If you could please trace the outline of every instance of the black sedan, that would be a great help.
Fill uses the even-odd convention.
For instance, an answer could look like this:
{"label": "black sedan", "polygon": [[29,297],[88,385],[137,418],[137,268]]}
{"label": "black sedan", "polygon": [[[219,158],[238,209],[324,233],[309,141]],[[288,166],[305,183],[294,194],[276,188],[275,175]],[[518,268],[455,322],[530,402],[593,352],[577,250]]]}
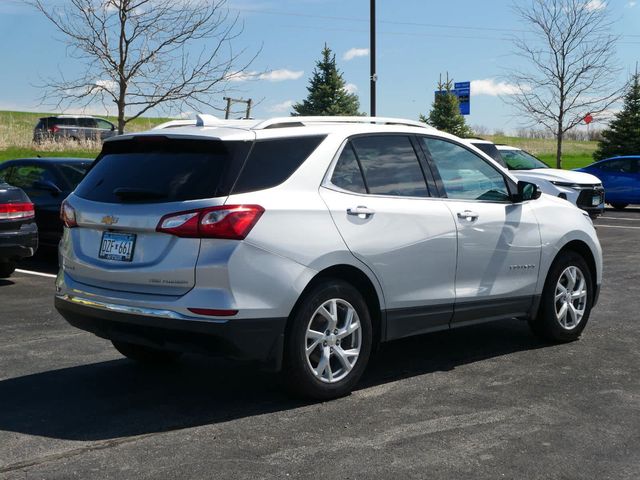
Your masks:
{"label": "black sedan", "polygon": [[34,220],[35,214],[33,205],[26,194],[19,188],[8,185],[0,180],[0,278],[7,278],[13,273],[17,262],[23,258],[34,255],[38,245],[38,230]]}
{"label": "black sedan", "polygon": [[29,158],[12,160],[0,163],[0,179],[14,186],[19,187],[29,196],[35,206],[36,220],[39,232],[40,245],[57,246],[62,234],[62,224],[59,218],[60,204],[76,187],[93,161],[92,159],[62,158]]}

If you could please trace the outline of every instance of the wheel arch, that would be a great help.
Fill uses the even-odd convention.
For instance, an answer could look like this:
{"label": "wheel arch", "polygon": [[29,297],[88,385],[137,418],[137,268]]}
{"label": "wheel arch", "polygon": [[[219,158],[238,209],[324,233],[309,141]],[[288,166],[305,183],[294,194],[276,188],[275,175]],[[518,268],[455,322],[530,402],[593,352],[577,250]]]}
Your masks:
{"label": "wheel arch", "polygon": [[288,318],[285,330],[285,335],[288,330],[293,317],[307,293],[319,283],[328,279],[335,279],[342,280],[352,285],[362,294],[370,312],[373,331],[373,343],[374,347],[378,345],[384,337],[385,323],[385,319],[382,306],[384,300],[380,298],[380,295],[373,280],[362,270],[352,265],[346,264],[338,264],[326,268],[318,272],[308,283],[298,298]]}

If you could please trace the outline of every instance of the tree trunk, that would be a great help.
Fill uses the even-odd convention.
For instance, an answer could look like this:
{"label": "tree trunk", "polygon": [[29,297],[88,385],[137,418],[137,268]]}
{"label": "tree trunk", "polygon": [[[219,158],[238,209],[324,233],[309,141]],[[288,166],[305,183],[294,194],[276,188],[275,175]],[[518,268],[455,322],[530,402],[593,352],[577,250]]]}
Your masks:
{"label": "tree trunk", "polygon": [[561,169],[562,167],[562,161],[561,159],[562,151],[563,131],[561,125],[558,125],[558,129],[556,135],[557,144],[556,155],[556,168]]}

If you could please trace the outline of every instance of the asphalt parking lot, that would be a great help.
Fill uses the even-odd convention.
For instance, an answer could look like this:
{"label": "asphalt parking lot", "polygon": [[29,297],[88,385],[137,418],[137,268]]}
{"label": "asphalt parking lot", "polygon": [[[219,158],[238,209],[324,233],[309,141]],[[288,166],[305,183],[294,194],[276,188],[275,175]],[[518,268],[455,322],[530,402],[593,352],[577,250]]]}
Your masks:
{"label": "asphalt parking lot", "polygon": [[[379,352],[358,389],[349,397],[325,403],[305,403],[289,398],[279,390],[276,376],[222,360],[189,356],[167,369],[142,368],[121,357],[106,341],[68,326],[53,309],[53,278],[20,271],[9,280],[0,280],[0,478],[150,478],[323,478],[346,479],[393,478],[640,479],[640,269],[640,207],[622,212],[609,211],[596,222],[604,253],[604,280],[600,301],[580,342],[549,346],[534,339],[524,322],[504,321],[394,342]],[[50,253],[22,265],[21,269],[47,274],[55,271],[55,257]]]}

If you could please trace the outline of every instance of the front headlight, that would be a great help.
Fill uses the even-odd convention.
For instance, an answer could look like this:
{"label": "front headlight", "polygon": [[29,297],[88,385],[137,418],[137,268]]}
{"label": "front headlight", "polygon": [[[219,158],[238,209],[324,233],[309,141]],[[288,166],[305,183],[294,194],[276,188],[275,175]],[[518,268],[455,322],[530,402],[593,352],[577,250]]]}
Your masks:
{"label": "front headlight", "polygon": [[582,186],[576,183],[567,182],[555,181],[550,181],[550,183],[556,186],[568,188],[578,189]]}

